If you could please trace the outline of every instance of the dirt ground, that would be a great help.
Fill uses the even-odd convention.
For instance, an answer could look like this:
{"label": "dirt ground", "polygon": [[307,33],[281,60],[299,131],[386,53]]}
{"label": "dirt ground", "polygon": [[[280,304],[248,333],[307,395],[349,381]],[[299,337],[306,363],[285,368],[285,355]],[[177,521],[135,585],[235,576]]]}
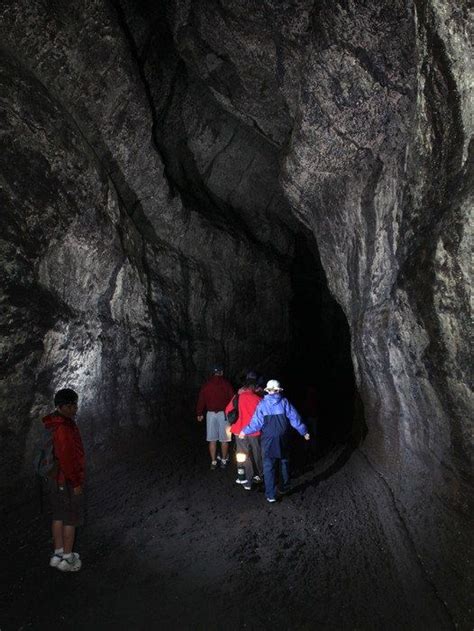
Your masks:
{"label": "dirt ground", "polygon": [[39,515],[36,495],[5,497],[7,509],[2,526],[2,592],[1,631],[13,629],[160,629],[207,630],[256,629],[315,630],[453,629],[450,616],[425,575],[382,479],[372,469],[361,453],[339,445],[314,462],[305,455],[295,467],[294,491],[276,504],[266,503],[263,492],[247,491],[235,484],[235,467],[210,472],[204,439],[197,429],[180,442],[179,452],[152,441],[117,457],[94,470],[89,481],[87,523],[78,537],[77,546],[84,564],[81,572],[66,575],[48,566],[50,549],[47,516]]}

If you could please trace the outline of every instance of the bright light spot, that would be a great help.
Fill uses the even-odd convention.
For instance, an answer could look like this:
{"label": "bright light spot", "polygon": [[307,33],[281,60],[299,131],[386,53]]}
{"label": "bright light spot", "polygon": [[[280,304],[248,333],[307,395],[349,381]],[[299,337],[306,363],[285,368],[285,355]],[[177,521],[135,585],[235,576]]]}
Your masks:
{"label": "bright light spot", "polygon": [[237,462],[240,463],[244,463],[246,459],[246,455],[243,453],[237,453],[236,456]]}

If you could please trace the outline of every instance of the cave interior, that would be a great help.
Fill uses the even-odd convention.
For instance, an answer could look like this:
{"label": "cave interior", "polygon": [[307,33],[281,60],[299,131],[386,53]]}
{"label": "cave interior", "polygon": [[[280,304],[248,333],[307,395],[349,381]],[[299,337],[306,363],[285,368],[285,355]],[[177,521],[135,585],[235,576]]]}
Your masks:
{"label": "cave interior", "polygon": [[[471,389],[469,211],[472,207],[472,73],[467,2],[450,0],[208,0],[81,0],[77,2],[6,0],[0,9],[1,261],[0,493],[6,510],[1,529],[4,560],[1,628],[326,629],[472,629],[472,394]],[[196,394],[217,362],[237,389],[249,369],[281,381],[290,400],[308,417],[308,391],[317,407],[309,446],[293,437],[293,490],[273,507],[255,488],[249,494],[235,484],[235,468],[210,472],[203,426],[196,423]],[[87,456],[87,520],[76,536],[85,567],[70,581],[47,566],[50,549],[48,514],[40,510],[32,463],[41,435],[41,417],[51,411],[54,392],[66,386],[79,392],[78,422]]]}

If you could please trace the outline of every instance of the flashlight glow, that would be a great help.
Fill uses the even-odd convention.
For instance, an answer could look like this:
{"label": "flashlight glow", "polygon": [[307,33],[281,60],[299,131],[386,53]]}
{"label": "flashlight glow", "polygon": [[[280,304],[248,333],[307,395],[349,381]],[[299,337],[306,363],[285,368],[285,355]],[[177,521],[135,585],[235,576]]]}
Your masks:
{"label": "flashlight glow", "polygon": [[242,453],[237,453],[236,456],[237,462],[240,463],[244,463],[246,459],[246,455]]}

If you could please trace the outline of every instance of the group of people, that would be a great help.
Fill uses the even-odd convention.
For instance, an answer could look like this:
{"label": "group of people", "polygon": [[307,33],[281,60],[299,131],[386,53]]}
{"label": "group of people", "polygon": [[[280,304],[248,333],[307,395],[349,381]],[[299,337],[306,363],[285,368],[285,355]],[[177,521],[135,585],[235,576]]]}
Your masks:
{"label": "group of people", "polygon": [[[206,413],[206,434],[211,462],[210,466],[213,471],[218,467],[226,468],[229,463],[229,444],[234,436],[237,453],[244,456],[245,480],[237,478],[236,482],[243,485],[244,490],[250,491],[253,484],[258,484],[264,481],[266,500],[271,503],[276,502],[278,493],[283,494],[289,490],[290,477],[289,466],[289,448],[292,427],[306,440],[311,439],[308,430],[294,406],[282,395],[283,389],[278,381],[273,379],[267,382],[265,388],[258,382],[256,373],[248,372],[244,382],[236,395],[231,384],[224,376],[222,366],[216,365],[213,370],[213,374],[200,390],[196,410],[198,422],[202,422]],[[217,454],[219,442],[221,453]],[[279,478],[279,485],[277,489],[277,473]]]}
{"label": "group of people", "polygon": [[[206,413],[207,438],[211,460],[211,470],[229,465],[229,444],[234,436],[238,454],[245,456],[244,468],[246,477],[237,479],[247,491],[264,479],[266,499],[270,502],[277,501],[277,468],[279,468],[280,485],[278,491],[284,494],[289,488],[288,451],[291,427],[295,428],[308,441],[310,437],[308,431],[294,407],[281,394],[283,390],[277,380],[269,380],[264,389],[257,381],[257,374],[249,372],[242,386],[236,395],[231,384],[224,378],[222,367],[216,365],[213,375],[201,389],[197,406],[197,421],[202,422]],[[84,522],[84,502],[85,454],[80,432],[75,420],[78,407],[78,395],[73,389],[66,388],[58,391],[54,396],[55,411],[43,418],[44,434],[43,443],[36,464],[37,473],[46,482],[52,513],[52,531],[54,550],[50,560],[50,566],[64,572],[75,572],[81,568],[82,562],[78,553],[73,551],[76,528]]]}

